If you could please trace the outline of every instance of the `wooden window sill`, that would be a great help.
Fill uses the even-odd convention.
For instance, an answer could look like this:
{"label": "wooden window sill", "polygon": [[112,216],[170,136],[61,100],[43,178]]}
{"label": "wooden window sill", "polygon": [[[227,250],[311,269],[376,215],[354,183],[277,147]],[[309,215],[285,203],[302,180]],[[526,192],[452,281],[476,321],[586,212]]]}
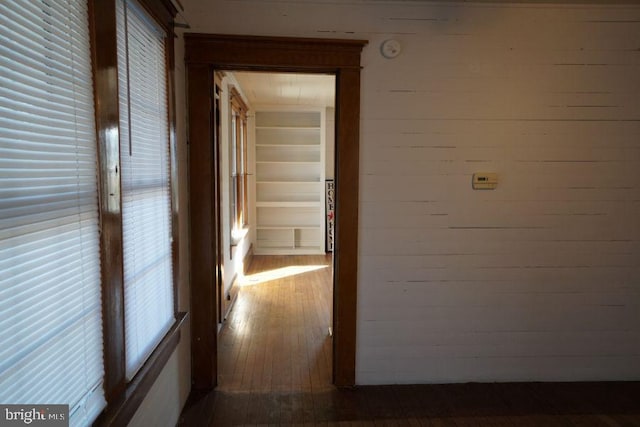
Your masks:
{"label": "wooden window sill", "polygon": [[160,374],[180,341],[180,330],[182,325],[188,314],[184,312],[181,312],[176,314],[176,320],[165,336],[133,379],[126,386],[123,394],[108,405],[98,419],[94,422],[94,426],[119,426],[128,424]]}

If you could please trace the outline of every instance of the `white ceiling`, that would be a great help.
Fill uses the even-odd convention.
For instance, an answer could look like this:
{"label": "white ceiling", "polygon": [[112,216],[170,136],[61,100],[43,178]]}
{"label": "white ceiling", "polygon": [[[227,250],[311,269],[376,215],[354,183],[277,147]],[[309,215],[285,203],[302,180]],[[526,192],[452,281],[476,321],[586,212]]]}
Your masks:
{"label": "white ceiling", "polygon": [[251,106],[262,105],[315,106],[334,107],[335,101],[335,79],[334,75],[310,74],[251,72],[232,72]]}

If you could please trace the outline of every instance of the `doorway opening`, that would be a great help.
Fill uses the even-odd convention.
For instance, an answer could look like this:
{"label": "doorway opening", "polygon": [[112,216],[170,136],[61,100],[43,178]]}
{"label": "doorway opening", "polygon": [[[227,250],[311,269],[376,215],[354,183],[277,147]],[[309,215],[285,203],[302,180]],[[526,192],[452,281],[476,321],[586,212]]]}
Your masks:
{"label": "doorway opening", "polygon": [[[335,172],[335,76],[326,74],[225,71],[215,73],[216,97],[214,116],[222,166],[222,191],[223,235],[224,263],[222,298],[224,313],[218,339],[218,387],[223,391],[316,390],[331,386],[331,313],[333,306],[333,189]],[[233,295],[234,305],[226,304]]]}
{"label": "doorway opening", "polygon": [[207,390],[216,386],[218,370],[218,349],[216,293],[221,277],[222,268],[219,251],[216,244],[222,231],[216,224],[221,209],[219,199],[220,193],[226,190],[217,188],[220,155],[213,141],[212,111],[214,98],[214,70],[234,70],[330,74],[336,77],[335,240],[334,281],[333,298],[332,383],[337,386],[351,386],[355,384],[356,321],[357,291],[359,140],[360,71],[360,53],[366,41],[352,40],[310,39],[199,34],[185,34],[185,61],[187,66],[190,166],[191,290],[192,381],[194,390]]}

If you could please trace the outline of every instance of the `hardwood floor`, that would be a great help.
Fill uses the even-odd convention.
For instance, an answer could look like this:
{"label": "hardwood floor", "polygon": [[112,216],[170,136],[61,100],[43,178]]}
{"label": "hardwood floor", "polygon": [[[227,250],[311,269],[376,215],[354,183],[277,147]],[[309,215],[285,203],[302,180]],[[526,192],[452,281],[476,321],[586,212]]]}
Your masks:
{"label": "hardwood floor", "polygon": [[461,427],[474,426],[573,427],[640,427],[640,382],[597,383],[523,383],[367,386],[350,389],[337,389],[331,386],[331,339],[328,335],[331,292],[331,258],[320,256],[283,257],[255,257],[231,314],[220,333],[219,344],[219,387],[214,391],[203,395],[192,394],[183,412],[179,425],[215,427],[236,426],[328,425],[337,426],[426,426]]}
{"label": "hardwood floor", "polygon": [[237,300],[220,334],[219,341],[219,363],[218,390],[223,392],[316,391],[329,388],[331,384],[331,339],[328,333],[330,322],[330,304],[332,281],[331,256],[255,256],[240,289]]}

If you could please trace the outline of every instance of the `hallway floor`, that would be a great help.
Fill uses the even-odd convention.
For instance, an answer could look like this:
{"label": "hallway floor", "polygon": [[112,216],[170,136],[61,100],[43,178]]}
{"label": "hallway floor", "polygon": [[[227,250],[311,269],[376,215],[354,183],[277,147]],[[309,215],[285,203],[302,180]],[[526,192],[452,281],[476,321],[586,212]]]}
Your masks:
{"label": "hallway floor", "polygon": [[256,256],[242,285],[236,302],[219,336],[219,387],[208,394],[192,394],[180,420],[180,426],[197,427],[313,425],[330,426],[446,426],[455,427],[478,426],[605,427],[640,426],[640,382],[614,383],[532,383],[370,386],[336,390],[331,384],[331,339],[328,335],[332,277],[330,256]]}
{"label": "hallway floor", "polygon": [[331,256],[254,256],[246,276],[240,283],[240,290],[236,301],[219,335],[219,363],[218,390],[224,392],[317,391],[329,387],[331,383],[331,340],[329,336],[332,277]]}

